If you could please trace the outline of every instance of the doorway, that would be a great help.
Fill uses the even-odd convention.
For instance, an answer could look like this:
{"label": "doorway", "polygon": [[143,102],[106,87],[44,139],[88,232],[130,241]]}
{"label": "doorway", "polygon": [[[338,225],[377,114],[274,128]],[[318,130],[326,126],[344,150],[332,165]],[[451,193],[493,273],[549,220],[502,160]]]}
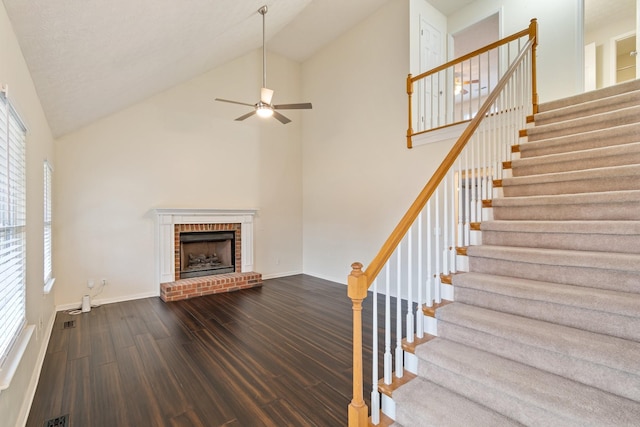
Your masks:
{"label": "doorway", "polygon": [[584,64],[585,80],[585,91],[602,88],[625,81],[640,78],[639,58],[637,54],[639,30],[638,13],[640,6],[640,0],[617,0],[613,2],[609,0],[584,0],[584,26],[585,60]]}

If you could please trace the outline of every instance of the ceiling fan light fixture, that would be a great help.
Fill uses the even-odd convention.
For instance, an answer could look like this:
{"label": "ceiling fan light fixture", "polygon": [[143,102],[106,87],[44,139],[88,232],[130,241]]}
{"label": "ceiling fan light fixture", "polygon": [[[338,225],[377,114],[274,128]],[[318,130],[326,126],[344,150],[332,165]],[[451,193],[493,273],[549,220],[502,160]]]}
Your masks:
{"label": "ceiling fan light fixture", "polygon": [[259,117],[266,118],[273,116],[273,109],[268,105],[258,105],[256,109],[256,113]]}

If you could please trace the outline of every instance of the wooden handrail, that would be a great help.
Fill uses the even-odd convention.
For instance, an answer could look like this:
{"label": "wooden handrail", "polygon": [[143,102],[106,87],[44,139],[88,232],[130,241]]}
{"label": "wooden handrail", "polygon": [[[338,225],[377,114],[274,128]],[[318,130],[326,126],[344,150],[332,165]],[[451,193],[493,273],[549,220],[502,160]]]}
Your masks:
{"label": "wooden handrail", "polygon": [[369,280],[369,286],[382,269],[387,261],[423,208],[452,165],[484,118],[513,73],[527,50],[533,46],[535,39],[530,39],[521,52],[483,104],[476,115],[465,129],[450,151],[416,199],[367,268],[364,273]]}
{"label": "wooden handrail", "polygon": [[537,35],[538,31],[537,20],[535,18],[531,20],[528,28],[483,47],[432,69],[415,76],[409,74],[407,78],[408,112],[407,148],[412,148],[411,138],[416,135],[434,130],[430,129],[426,131],[419,132],[414,134],[412,127],[413,118],[412,105],[413,84],[418,81],[480,55],[488,52],[496,48],[529,35],[529,40],[533,40],[532,71],[532,94],[533,114],[538,113],[538,101],[536,71],[536,59]]}
{"label": "wooden handrail", "polygon": [[[365,427],[368,423],[368,408],[363,399],[362,344],[362,303],[367,294],[368,289],[400,243],[456,160],[483,120],[488,114],[490,109],[515,72],[528,50],[532,50],[532,68],[535,67],[535,50],[537,43],[537,21],[533,19],[528,29],[515,34],[507,38],[514,40],[529,34],[529,40],[494,88],[447,155],[393,231],[364,272],[362,269],[363,265],[358,262],[352,264],[352,270],[348,278],[347,291],[349,297],[352,301],[353,315],[353,397],[348,409],[348,427]],[[537,111],[537,95],[535,81],[535,71],[532,71],[532,83],[534,110]],[[410,75],[407,80],[407,92],[409,96],[409,112],[411,112],[412,79]],[[408,122],[411,130],[411,115]]]}
{"label": "wooden handrail", "polygon": [[499,40],[495,42],[448,62],[437,67],[422,73],[414,77],[411,77],[411,82],[415,82],[436,73],[447,69],[458,64],[487,52],[515,40],[530,34],[530,29],[526,29],[519,32]]}

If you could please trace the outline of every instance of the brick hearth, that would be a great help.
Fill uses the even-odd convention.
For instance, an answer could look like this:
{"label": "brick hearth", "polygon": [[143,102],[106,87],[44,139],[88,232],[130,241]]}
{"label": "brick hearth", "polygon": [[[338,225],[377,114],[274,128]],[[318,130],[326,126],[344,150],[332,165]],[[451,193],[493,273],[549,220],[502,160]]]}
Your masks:
{"label": "brick hearth", "polygon": [[253,272],[241,273],[232,273],[209,276],[205,276],[179,280],[161,284],[161,299],[166,302],[176,301],[211,294],[220,293],[262,286],[262,274]]}
{"label": "brick hearth", "polygon": [[[156,218],[157,247],[156,264],[161,298],[165,303],[194,297],[255,287],[262,285],[262,275],[253,271],[253,220],[256,210],[252,209],[189,209],[155,208]],[[207,232],[213,231],[233,231],[235,235],[235,272],[215,275],[186,278],[180,278],[180,233]]]}

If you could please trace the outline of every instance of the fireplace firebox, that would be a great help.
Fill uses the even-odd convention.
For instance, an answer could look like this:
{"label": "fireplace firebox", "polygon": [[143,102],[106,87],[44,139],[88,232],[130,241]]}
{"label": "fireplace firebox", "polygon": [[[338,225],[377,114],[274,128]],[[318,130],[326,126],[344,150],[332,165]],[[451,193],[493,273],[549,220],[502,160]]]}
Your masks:
{"label": "fireplace firebox", "polygon": [[231,273],[235,273],[236,269],[235,263],[236,259],[235,231],[208,231],[206,232],[186,232],[180,233],[180,271],[179,276],[181,279],[212,275]]}

